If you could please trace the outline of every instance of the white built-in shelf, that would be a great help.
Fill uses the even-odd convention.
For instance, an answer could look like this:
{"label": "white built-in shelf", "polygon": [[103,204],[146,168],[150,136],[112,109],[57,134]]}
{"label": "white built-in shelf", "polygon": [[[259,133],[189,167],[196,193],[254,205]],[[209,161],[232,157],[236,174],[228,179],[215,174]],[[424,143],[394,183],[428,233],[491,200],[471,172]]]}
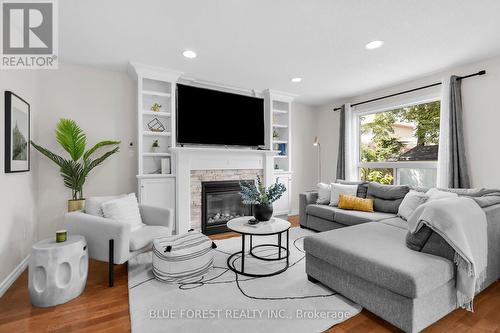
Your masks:
{"label": "white built-in shelf", "polygon": [[142,154],[144,155],[142,156],[147,157],[168,157],[172,155],[168,153],[159,153],[147,152]]}
{"label": "white built-in shelf", "polygon": [[135,177],[145,179],[164,178],[174,178],[177,176],[174,174],[141,174],[143,175],[138,175]]}
{"label": "white built-in shelf", "polygon": [[154,96],[163,97],[167,97],[167,98],[171,97],[171,94],[169,93],[154,91],[148,90],[144,90],[142,91],[144,95]]}
{"label": "white built-in shelf", "polygon": [[171,136],[171,132],[164,131],[164,132],[147,131],[144,131],[143,134],[147,136],[164,136],[168,137]]}
{"label": "white built-in shelf", "polygon": [[286,158],[289,156],[285,155],[278,155],[274,156],[274,158]]}
{"label": "white built-in shelf", "polygon": [[285,110],[273,109],[273,113],[278,114],[288,114],[288,111]]}
{"label": "white built-in shelf", "polygon": [[143,115],[150,115],[164,117],[170,117],[173,115],[169,112],[158,112],[147,110],[142,111]]}
{"label": "white built-in shelf", "polygon": [[276,128],[288,128],[288,125],[280,124],[273,124],[273,127]]}
{"label": "white built-in shelf", "polygon": [[273,143],[280,144],[284,143],[285,144],[289,143],[288,142],[287,140],[273,140]]}

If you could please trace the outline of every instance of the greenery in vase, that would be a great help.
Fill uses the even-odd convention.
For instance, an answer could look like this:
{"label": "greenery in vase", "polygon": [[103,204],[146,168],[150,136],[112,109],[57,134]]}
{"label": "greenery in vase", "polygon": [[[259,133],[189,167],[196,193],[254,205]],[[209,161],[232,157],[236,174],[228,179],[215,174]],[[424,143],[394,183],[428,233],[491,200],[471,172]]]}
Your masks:
{"label": "greenery in vase", "polygon": [[159,148],[160,147],[158,141],[159,140],[154,140],[152,144],[152,148]]}
{"label": "greenery in vase", "polygon": [[87,139],[85,134],[75,121],[68,119],[61,119],[57,125],[56,130],[56,140],[66,152],[70,155],[69,159],[64,158],[38,145],[31,141],[32,146],[41,153],[58,165],[66,187],[72,189],[72,199],[75,200],[83,199],[83,187],[89,173],[96,167],[101,164],[110,156],[118,152],[119,146],[94,159],[91,158],[94,153],[101,148],[107,146],[116,146],[120,144],[120,141],[114,141],[108,140],[97,143],[91,149],[86,150]]}
{"label": "greenery in vase", "polygon": [[151,106],[151,110],[155,112],[159,112],[162,106],[163,105],[157,104],[159,103],[155,103]]}
{"label": "greenery in vase", "polygon": [[257,180],[257,185],[253,184],[243,183],[240,182],[240,186],[241,190],[240,194],[242,198],[243,203],[246,204],[256,205],[257,204],[264,205],[268,205],[279,199],[286,190],[286,187],[282,184],[277,182],[271,185],[266,189],[260,177],[258,175]]}

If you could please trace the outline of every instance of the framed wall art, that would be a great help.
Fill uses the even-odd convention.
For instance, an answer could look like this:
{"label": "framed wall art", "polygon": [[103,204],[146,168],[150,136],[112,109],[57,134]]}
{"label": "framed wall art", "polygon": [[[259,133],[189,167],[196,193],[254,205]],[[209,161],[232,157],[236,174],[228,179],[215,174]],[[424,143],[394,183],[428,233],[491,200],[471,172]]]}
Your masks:
{"label": "framed wall art", "polygon": [[28,172],[30,169],[30,105],[20,97],[9,91],[5,91],[5,173]]}

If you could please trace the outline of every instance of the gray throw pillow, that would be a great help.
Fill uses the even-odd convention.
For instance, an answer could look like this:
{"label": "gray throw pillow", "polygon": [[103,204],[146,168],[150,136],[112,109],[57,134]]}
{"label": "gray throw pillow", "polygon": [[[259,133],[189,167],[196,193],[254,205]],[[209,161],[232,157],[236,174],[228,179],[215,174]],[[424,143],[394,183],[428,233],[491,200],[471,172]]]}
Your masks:
{"label": "gray throw pillow", "polygon": [[409,249],[420,252],[434,255],[448,259],[453,260],[455,252],[451,246],[439,235],[433,231],[428,226],[424,225],[419,231],[413,234],[408,232],[406,236],[406,245]]}
{"label": "gray throw pillow", "polygon": [[374,203],[374,210],[376,211],[397,214],[400,205],[406,195],[409,191],[409,187],[405,185],[384,185],[376,183],[370,182],[368,185],[367,198],[373,199]]}
{"label": "gray throw pillow", "polygon": [[408,230],[406,237],[406,246],[411,249],[415,251],[419,251],[419,253],[427,242],[433,231],[428,227],[425,225],[420,228],[420,230],[415,233],[410,233]]}

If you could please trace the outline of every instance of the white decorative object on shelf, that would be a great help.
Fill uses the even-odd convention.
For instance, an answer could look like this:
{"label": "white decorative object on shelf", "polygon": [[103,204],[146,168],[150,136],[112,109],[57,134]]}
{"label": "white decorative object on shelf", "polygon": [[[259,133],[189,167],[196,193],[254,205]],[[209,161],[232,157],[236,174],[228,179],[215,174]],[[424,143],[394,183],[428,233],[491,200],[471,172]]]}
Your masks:
{"label": "white decorative object on shelf", "polygon": [[28,287],[32,304],[39,307],[48,307],[65,303],[81,294],[85,288],[88,270],[88,251],[86,241],[84,237],[77,235],[70,235],[66,241],[57,243],[55,238],[43,240],[33,245],[29,268]]}

